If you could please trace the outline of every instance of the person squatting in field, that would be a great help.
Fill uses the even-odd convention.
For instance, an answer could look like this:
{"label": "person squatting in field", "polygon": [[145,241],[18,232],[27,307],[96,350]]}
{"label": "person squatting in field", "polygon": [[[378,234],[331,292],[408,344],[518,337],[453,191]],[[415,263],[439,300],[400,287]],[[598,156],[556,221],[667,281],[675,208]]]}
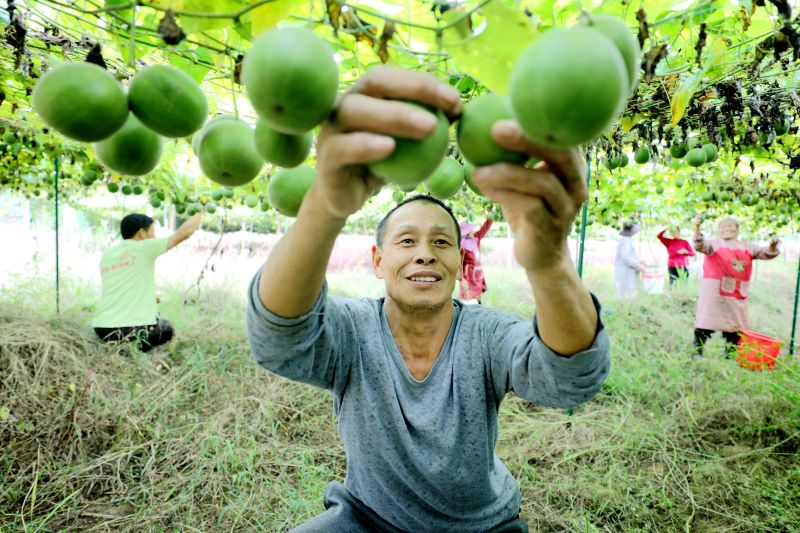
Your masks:
{"label": "person squatting in field", "polygon": [[156,223],[151,217],[141,214],[128,214],[120,222],[121,242],[103,252],[100,263],[102,290],[102,297],[92,326],[100,339],[105,342],[134,341],[142,351],[147,352],[156,346],[169,342],[175,333],[171,322],[158,317],[155,283],[155,262],[158,257],[190,237],[199,226],[203,213],[198,213],[187,220],[169,237],[155,238]]}
{"label": "person squatting in field", "polygon": [[385,282],[385,297],[356,299],[330,296],[324,275],[334,242],[349,216],[358,211],[382,181],[367,171],[365,163],[381,160],[394,151],[394,137],[423,138],[435,128],[435,117],[396,100],[415,100],[456,116],[462,108],[458,92],[429,74],[388,67],[373,68],[339,101],[336,113],[322,126],[317,149],[318,178],[306,195],[294,224],[277,244],[250,284],[246,317],[248,339],[256,361],[266,369],[284,377],[330,390],[346,455],[345,483],[329,482],[324,497],[325,512],[298,526],[295,532],[426,531],[528,531],[525,521],[519,517],[521,498],[518,482],[495,454],[499,405],[508,392],[540,405],[568,409],[594,397],[610,371],[609,338],[600,318],[600,305],[581,282],[568,251],[567,240],[575,214],[587,197],[583,158],[577,149],[553,152],[530,144],[513,120],[494,124],[494,138],[507,149],[526,152],[542,161],[533,169],[506,163],[475,169],[474,179],[486,196],[500,204],[515,236],[514,255],[528,277],[537,306],[533,320],[512,313],[463,304],[451,296],[461,275],[460,228],[450,209],[430,196],[415,196],[392,208],[378,225],[371,257],[376,276]]}
{"label": "person squatting in field", "polygon": [[726,342],[726,358],[735,353],[740,331],[749,329],[748,299],[749,295],[749,284],[754,259],[773,259],[779,255],[778,245],[780,241],[777,237],[773,237],[767,246],[761,246],[756,243],[738,240],[739,224],[735,218],[727,217],[719,222],[717,238],[704,238],[701,229],[701,218],[695,218],[694,249],[698,252],[704,254],[703,273],[697,305],[694,336],[695,355],[702,356],[705,343],[716,331],[721,332]]}

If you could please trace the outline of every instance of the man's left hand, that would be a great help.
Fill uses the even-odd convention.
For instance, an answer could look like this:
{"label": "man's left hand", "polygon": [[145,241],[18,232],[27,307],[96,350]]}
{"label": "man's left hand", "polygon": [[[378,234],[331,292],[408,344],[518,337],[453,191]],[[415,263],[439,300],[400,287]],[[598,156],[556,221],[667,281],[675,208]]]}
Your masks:
{"label": "man's left hand", "polygon": [[780,242],[780,238],[776,236],[777,237],[772,237],[769,243],[769,246],[772,251],[776,251],[778,246]]}
{"label": "man's left hand", "polygon": [[473,177],[476,184],[488,198],[499,203],[515,236],[515,257],[522,267],[531,272],[542,271],[562,263],[569,258],[567,239],[575,216],[580,207],[588,198],[588,188],[585,180],[586,168],[582,155],[577,148],[566,150],[553,150],[534,145],[524,134],[514,120],[505,120],[496,122],[492,131],[494,139],[499,145],[511,150],[526,153],[540,160],[532,169],[506,162],[475,169]]}

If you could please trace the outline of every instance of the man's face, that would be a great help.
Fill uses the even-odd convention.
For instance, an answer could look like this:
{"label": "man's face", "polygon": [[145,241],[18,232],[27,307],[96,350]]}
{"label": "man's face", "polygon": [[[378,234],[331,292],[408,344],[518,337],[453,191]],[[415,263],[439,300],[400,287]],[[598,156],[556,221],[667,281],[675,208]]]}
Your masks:
{"label": "man's face", "polygon": [[385,281],[387,295],[402,306],[411,309],[422,309],[442,306],[451,299],[456,281],[461,279],[461,259],[454,222],[447,212],[438,205],[423,201],[414,201],[399,208],[391,216],[385,229],[383,249],[373,246],[373,260],[376,276]]}
{"label": "man's face", "polygon": [[721,239],[728,240],[737,238],[739,231],[737,224],[734,221],[728,219],[722,220],[719,225],[719,232]]}
{"label": "man's face", "polygon": [[674,227],[671,230],[671,235],[673,239],[677,239],[681,238],[681,232],[680,228]]}

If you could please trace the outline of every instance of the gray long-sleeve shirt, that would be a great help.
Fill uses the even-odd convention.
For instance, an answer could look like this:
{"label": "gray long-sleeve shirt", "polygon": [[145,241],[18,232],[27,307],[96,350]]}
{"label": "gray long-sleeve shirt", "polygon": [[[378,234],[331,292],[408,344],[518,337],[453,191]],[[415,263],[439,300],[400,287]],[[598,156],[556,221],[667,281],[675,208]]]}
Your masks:
{"label": "gray long-sleeve shirt", "polygon": [[383,298],[354,300],[327,295],[327,284],[311,311],[298,318],[282,318],[265,309],[258,296],[258,273],[250,286],[247,316],[248,341],[259,365],[287,378],[331,390],[347,460],[346,489],[394,526],[409,531],[483,531],[517,515],[521,506],[518,483],[494,453],[498,432],[498,409],[505,394],[510,391],[538,405],[566,408],[588,401],[600,388],[610,369],[608,336],[600,322],[592,347],[569,358],[559,356],[546,347],[537,334],[536,325],[518,315],[477,306],[465,306],[454,300],[455,314],[448,336],[428,376],[420,382],[411,375],[398,349],[383,310]]}

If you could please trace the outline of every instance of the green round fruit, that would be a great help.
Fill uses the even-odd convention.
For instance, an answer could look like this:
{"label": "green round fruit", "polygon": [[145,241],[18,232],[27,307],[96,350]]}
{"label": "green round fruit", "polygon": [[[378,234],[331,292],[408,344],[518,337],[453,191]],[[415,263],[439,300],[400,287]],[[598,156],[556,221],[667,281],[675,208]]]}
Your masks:
{"label": "green round fruit", "polygon": [[162,191],[159,190],[155,192],[156,197],[163,202],[164,201],[166,200],[166,194]]}
{"label": "green round fruit", "polygon": [[687,163],[693,167],[699,167],[706,163],[706,151],[702,148],[694,148],[689,150],[686,156]]}
{"label": "green round fruit", "polygon": [[221,190],[224,198],[229,199],[233,198],[234,194],[233,190],[227,187],[223,187]]}
{"label": "green round fruit", "polygon": [[211,193],[211,198],[215,201],[221,201],[223,198],[223,194],[221,190],[219,189],[213,189]]}
{"label": "green round fruit", "polygon": [[218,115],[209,120],[204,127],[195,133],[192,137],[192,149],[194,154],[199,157],[199,147],[205,132],[214,124],[221,121],[238,121],[239,119],[233,115]]}
{"label": "green round fruit", "polygon": [[673,158],[680,159],[687,155],[687,146],[683,143],[673,143],[670,148],[670,153]]}
{"label": "green round fruit", "polygon": [[126,184],[121,187],[121,191],[123,195],[129,195],[133,194],[133,189],[131,186]]}
{"label": "green round fruit", "polygon": [[174,206],[176,214],[183,214],[186,212],[187,208],[184,204],[174,204]]}
{"label": "green round fruit", "polygon": [[718,152],[717,148],[714,144],[708,143],[703,145],[702,144],[702,148],[706,153],[706,163],[714,162],[718,157]]}
{"label": "green round fruit", "polygon": [[445,200],[456,194],[461,188],[464,182],[464,168],[457,160],[449,156],[443,159],[439,166],[430,177],[424,183],[426,189],[430,195],[440,200]]}
{"label": "green round fruit", "polygon": [[150,205],[155,208],[159,208],[162,204],[161,200],[158,197],[152,196],[149,199]]}
{"label": "green round fruit", "polygon": [[118,184],[113,182],[109,182],[106,187],[109,193],[117,193],[119,190],[119,186]]}
{"label": "green round fruit", "polygon": [[272,128],[283,133],[298,134],[311,130],[325,119],[333,108],[338,89],[339,72],[330,46],[310,30],[294,27],[271,29],[254,40],[243,61],[242,80],[256,113]]}
{"label": "green round fruit", "polygon": [[589,142],[606,130],[618,117],[626,103],[628,91],[628,75],[621,55],[612,41],[595,29],[583,26],[578,26],[568,29],[554,29],[541,34],[520,56],[512,70],[510,84],[510,95],[513,111],[522,129],[533,142],[546,147],[564,149]]}
{"label": "green round fruit", "polygon": [[397,185],[398,189],[403,192],[408,193],[415,191],[418,186],[417,182],[412,184],[404,185]]}
{"label": "green round fruit", "polygon": [[626,167],[629,163],[629,158],[627,154],[622,154],[620,163],[619,167],[622,168]]}
{"label": "green round fruit", "polygon": [[647,164],[650,160],[650,152],[647,146],[642,147],[638,148],[634,155],[634,159],[637,164]]}
{"label": "green round fruit", "polygon": [[480,196],[483,196],[483,194],[479,187],[473,182],[472,176],[474,168],[469,162],[465,162],[463,166],[464,170],[464,180],[470,190],[474,193]]}
{"label": "green round fruit", "polygon": [[271,207],[271,205],[266,201],[262,201],[259,207],[262,212],[264,212],[268,211]]}
{"label": "green round fruit", "polygon": [[701,200],[704,202],[710,202],[714,200],[714,196],[713,192],[707,191],[701,194]]}
{"label": "green round fruit", "polygon": [[506,96],[495,94],[484,94],[470,101],[465,106],[457,128],[457,140],[459,149],[464,158],[474,166],[484,166],[502,162],[507,162],[515,164],[524,164],[528,159],[527,154],[516,152],[503,148],[494,141],[491,131],[495,121],[513,118],[510,102]]}
{"label": "green round fruit", "polygon": [[396,203],[400,203],[405,197],[405,193],[401,191],[397,190],[396,192],[395,190],[392,196],[392,200]]}
{"label": "green round fruit", "polygon": [[258,198],[254,195],[247,195],[245,198],[244,202],[245,206],[252,209],[257,207],[259,202]]}
{"label": "green round fruit", "polygon": [[31,100],[35,110],[48,125],[69,138],[85,142],[99,141],[107,138],[125,125],[128,118],[128,103],[124,90],[117,80],[106,70],[94,64],[93,63],[66,63],[52,69],[39,79],[33,92]]}
{"label": "green round fruit", "polygon": [[208,113],[208,106],[205,96],[192,77],[171,65],[150,65],[138,72],[132,79],[128,93],[128,99],[131,110],[144,125],[163,136],[174,138],[188,136],[202,127]]}
{"label": "green round fruit", "polygon": [[162,144],[161,137],[141,124],[139,120],[131,112],[124,126],[110,137],[94,144],[95,151],[99,160],[107,167],[121,174],[136,175],[143,175],[148,173],[156,167],[161,156]]}
{"label": "green round fruit", "polygon": [[134,195],[139,195],[143,194],[144,190],[143,186],[139,184],[135,184],[132,188],[132,191]]}
{"label": "green round fruit", "polygon": [[621,157],[618,155],[611,155],[606,157],[606,167],[610,170],[612,170],[620,167],[621,163]]}
{"label": "green round fruit", "polygon": [[295,135],[281,133],[269,127],[265,121],[259,119],[256,124],[255,133],[255,139],[256,147],[260,155],[268,162],[281,167],[288,168],[296,167],[307,159],[313,143],[313,133],[309,131]]}
{"label": "green round fruit", "polygon": [[662,185],[658,185],[655,190],[656,194],[660,194],[659,195],[663,194],[665,189],[664,188]]}
{"label": "green round fruit", "polygon": [[728,191],[722,191],[720,195],[720,200],[724,202],[730,201],[732,198],[731,193]]}
{"label": "green round fruit", "polygon": [[686,181],[682,178],[678,178],[675,180],[675,184],[676,188],[681,188],[684,186],[685,182]]}
{"label": "green round fruit", "polygon": [[91,170],[88,170],[84,173],[83,178],[85,181],[89,181],[92,182],[96,181],[99,177],[98,173],[94,170],[89,169]]}
{"label": "green round fruit", "polygon": [[213,202],[209,202],[205,204],[204,208],[205,212],[209,214],[213,214],[216,212],[217,208],[216,204]]}
{"label": "green round fruit", "polygon": [[315,169],[306,165],[301,165],[295,168],[279,170],[268,182],[267,191],[270,204],[281,214],[296,218],[305,195],[311,187],[316,177]]}
{"label": "green round fruit", "polygon": [[[431,134],[426,138],[419,140],[404,138],[395,138],[395,150],[384,160],[368,164],[368,168],[376,175],[389,182],[402,186],[415,186],[429,177],[438,167],[447,150],[449,122],[441,110],[436,110],[437,125]],[[434,112],[434,111],[414,102],[405,102],[409,105],[414,105]]]}
{"label": "green round fruit", "polygon": [[610,39],[618,49],[624,61],[629,82],[628,87],[628,94],[632,93],[639,81],[641,66],[641,48],[637,39],[634,34],[624,21],[618,17],[612,15],[598,14],[594,14],[587,20],[587,24],[591,27],[600,32]]}
{"label": "green round fruit", "polygon": [[91,179],[84,175],[81,179],[81,183],[82,185],[87,187],[92,185],[94,182],[95,181]]}
{"label": "green round fruit", "polygon": [[226,186],[238,186],[249,182],[257,176],[263,165],[263,160],[256,149],[254,130],[244,122],[239,120],[224,120],[216,123],[206,129],[199,147],[200,154],[199,159],[202,170],[212,180]]}

